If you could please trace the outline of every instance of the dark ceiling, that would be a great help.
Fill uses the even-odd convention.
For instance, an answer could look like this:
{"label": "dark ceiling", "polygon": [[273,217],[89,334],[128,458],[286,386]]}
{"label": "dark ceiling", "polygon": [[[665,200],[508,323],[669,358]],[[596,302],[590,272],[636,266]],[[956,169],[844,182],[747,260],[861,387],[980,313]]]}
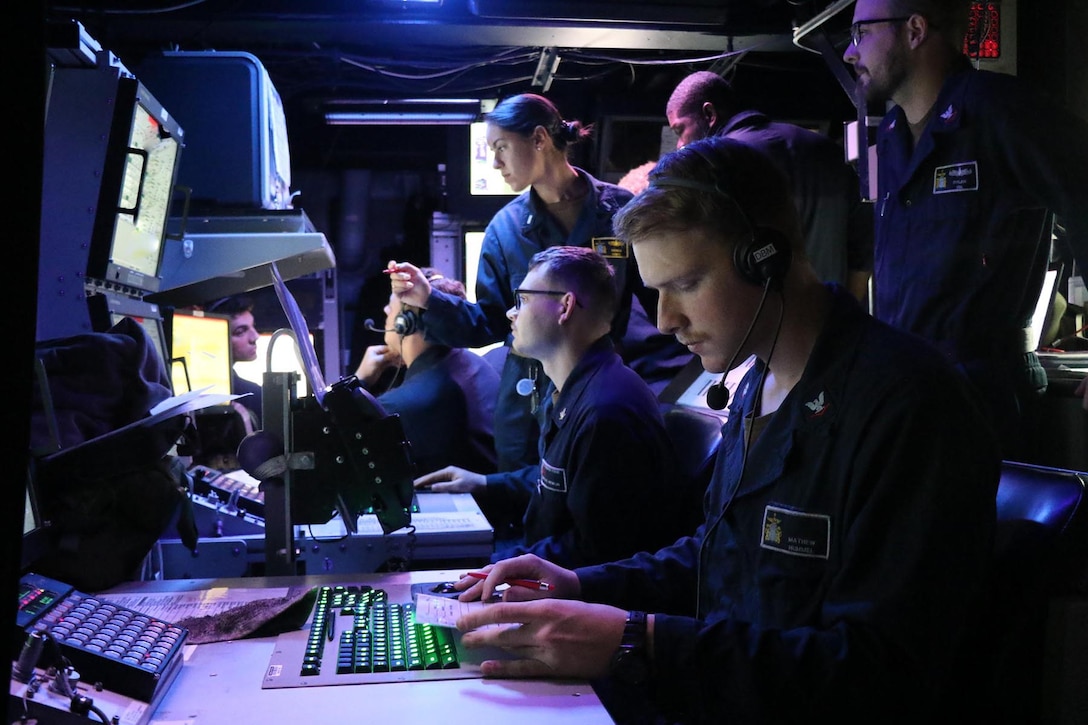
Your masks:
{"label": "dark ceiling", "polygon": [[[329,100],[440,97],[496,98],[543,88],[532,83],[547,49],[554,49],[560,60],[547,88],[567,117],[591,120],[605,114],[662,114],[664,100],[677,80],[691,70],[710,69],[727,74],[746,68],[733,82],[759,89],[784,88],[797,107],[805,105],[826,118],[850,110],[848,102],[820,55],[796,48],[792,30],[815,15],[850,6],[843,0],[662,0],[635,2],[624,0],[296,0],[177,1],[173,6],[145,0],[125,3],[94,0],[76,5],[51,4],[48,17],[59,22],[79,21],[94,39],[132,68],[146,55],[166,50],[247,51],[260,58],[285,103],[296,166],[329,163],[332,156],[345,165],[366,165],[373,154],[388,153],[390,142],[374,150],[344,141],[354,134],[323,127],[323,109]],[[790,107],[777,115],[797,116]]]}

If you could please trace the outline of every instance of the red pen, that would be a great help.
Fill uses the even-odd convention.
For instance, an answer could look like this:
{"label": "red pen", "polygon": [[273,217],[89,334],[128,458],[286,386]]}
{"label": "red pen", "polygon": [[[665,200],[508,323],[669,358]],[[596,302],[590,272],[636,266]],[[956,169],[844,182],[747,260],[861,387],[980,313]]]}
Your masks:
{"label": "red pen", "polygon": [[[548,591],[552,589],[552,585],[546,582],[538,580],[522,579],[506,579],[503,583],[513,586],[517,586],[538,591]],[[481,572],[467,572],[466,576],[481,580],[486,578],[488,574]]]}

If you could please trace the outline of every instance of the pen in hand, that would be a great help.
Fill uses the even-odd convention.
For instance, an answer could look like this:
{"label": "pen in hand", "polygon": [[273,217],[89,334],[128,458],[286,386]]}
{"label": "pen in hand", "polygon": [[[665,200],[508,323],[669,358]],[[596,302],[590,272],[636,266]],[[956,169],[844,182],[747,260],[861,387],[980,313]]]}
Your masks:
{"label": "pen in hand", "polygon": [[[520,579],[508,579],[502,582],[511,586],[516,586],[539,591],[548,591],[552,589],[551,584],[540,580]],[[465,576],[481,580],[486,579],[487,574],[482,572],[467,572]]]}

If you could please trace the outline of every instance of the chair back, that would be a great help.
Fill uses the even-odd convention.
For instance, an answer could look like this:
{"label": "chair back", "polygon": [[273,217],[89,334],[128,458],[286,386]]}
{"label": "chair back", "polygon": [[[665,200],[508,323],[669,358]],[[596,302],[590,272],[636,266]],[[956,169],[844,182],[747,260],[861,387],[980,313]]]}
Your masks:
{"label": "chair back", "polygon": [[722,419],[712,413],[688,406],[663,404],[662,408],[666,430],[672,442],[683,471],[696,485],[699,491],[705,491],[712,475],[715,461],[721,438]]}
{"label": "chair back", "polygon": [[[1072,653],[1078,652],[1083,667],[1088,642],[1073,642],[1056,630],[1055,606],[1079,600],[1078,611],[1084,612],[1088,604],[1088,473],[1036,465],[1004,461],[997,494],[997,523],[995,531],[995,574],[992,596],[996,678],[992,688],[994,713],[1000,722],[1026,724],[1055,721],[1051,715],[1062,706],[1056,688],[1069,657],[1056,657],[1056,649]],[[1081,640],[1088,630],[1081,628]]]}

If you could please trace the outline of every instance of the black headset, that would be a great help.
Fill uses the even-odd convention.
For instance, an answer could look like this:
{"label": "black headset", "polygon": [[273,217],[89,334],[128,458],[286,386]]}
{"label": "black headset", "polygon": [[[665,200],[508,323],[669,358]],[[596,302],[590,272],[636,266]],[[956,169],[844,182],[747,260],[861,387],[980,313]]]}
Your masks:
{"label": "black headset", "polygon": [[402,337],[412,335],[420,329],[421,319],[420,321],[421,313],[404,305],[402,311],[395,316],[393,326],[393,330]]}
{"label": "black headset", "polygon": [[[399,335],[403,337],[408,336],[420,331],[422,323],[422,310],[405,305],[402,305],[402,310],[394,317],[393,330]],[[444,278],[443,274],[435,272],[426,276],[429,283]]]}
{"label": "black headset", "polygon": [[651,179],[650,187],[674,187],[687,188],[719,195],[728,200],[738,211],[749,231],[749,239],[734,246],[733,260],[737,271],[746,281],[759,286],[780,284],[790,266],[792,255],[790,242],[784,233],[777,229],[756,224],[747,211],[730,191],[724,181],[725,175],[710,157],[694,146],[684,146],[678,153],[685,151],[698,155],[711,170],[714,180],[713,184],[680,177],[660,177]]}

